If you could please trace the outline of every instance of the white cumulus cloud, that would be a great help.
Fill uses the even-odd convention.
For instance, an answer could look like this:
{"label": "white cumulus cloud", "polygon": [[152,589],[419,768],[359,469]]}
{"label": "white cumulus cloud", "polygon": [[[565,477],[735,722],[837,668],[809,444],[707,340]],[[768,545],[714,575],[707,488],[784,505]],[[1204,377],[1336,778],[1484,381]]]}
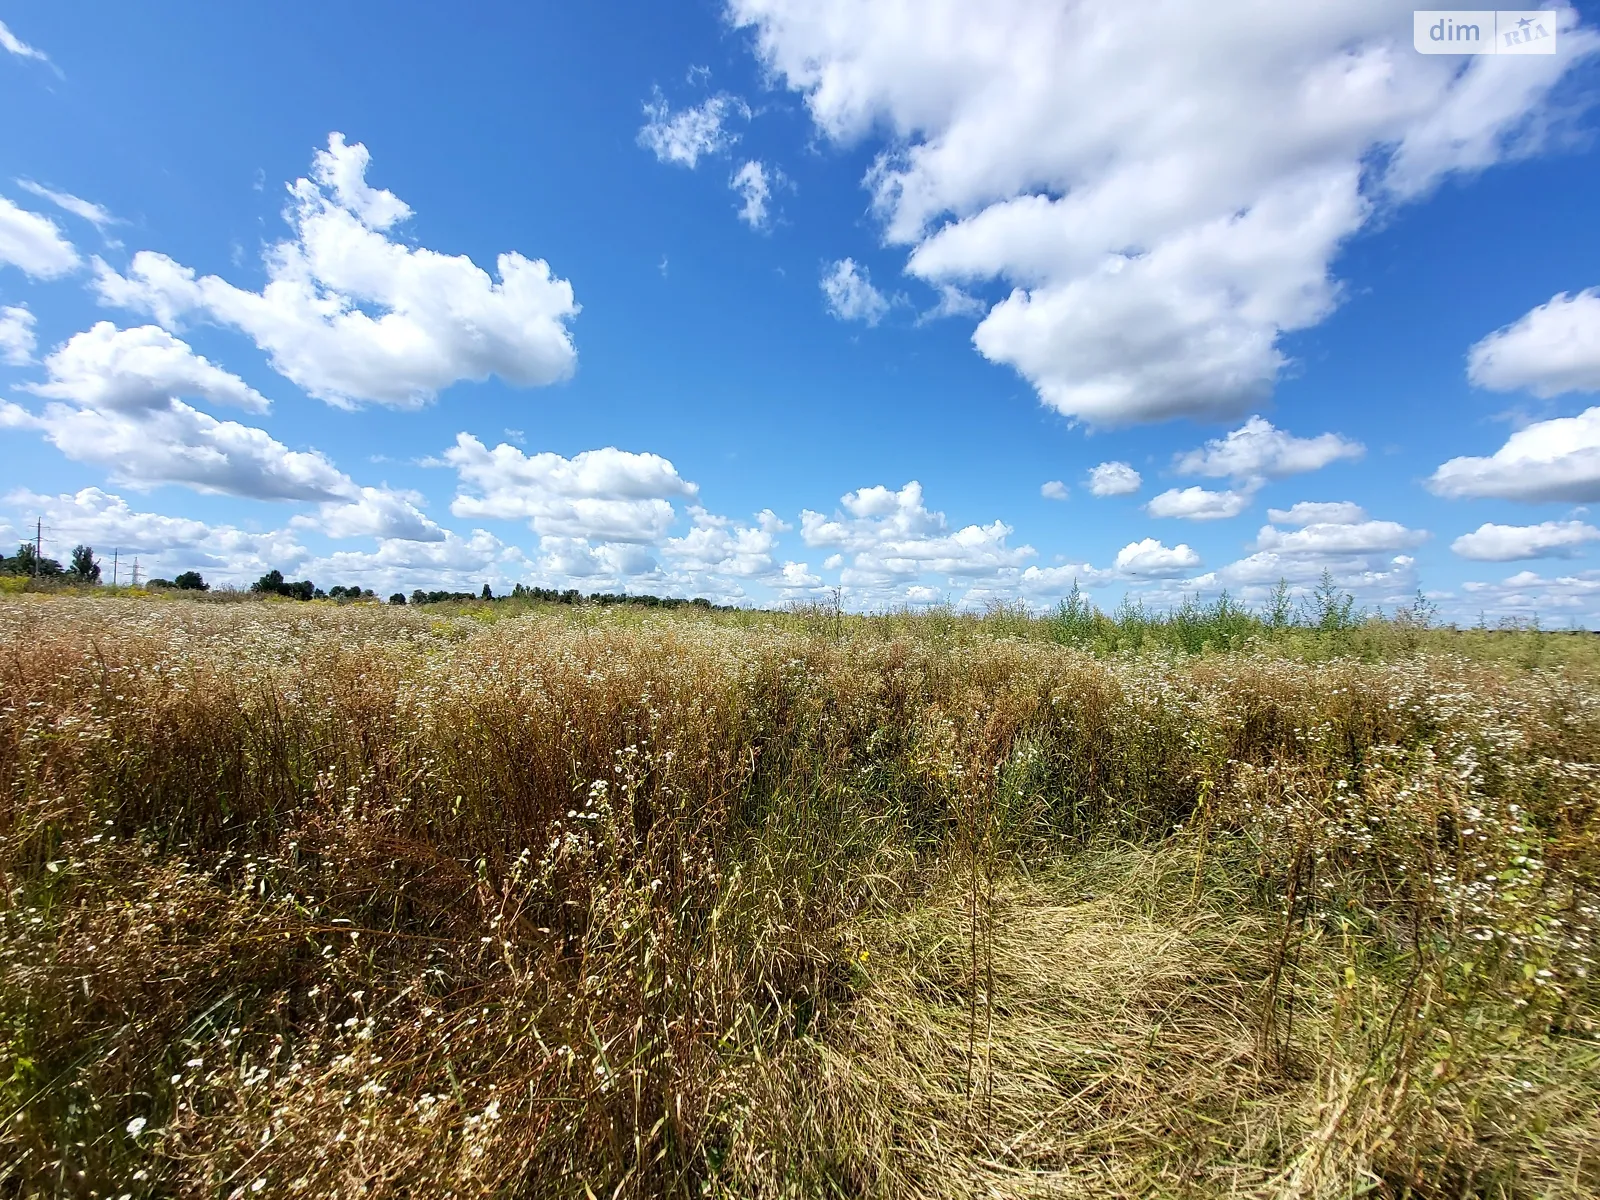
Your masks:
{"label": "white cumulus cloud", "polygon": [[31,386],[29,390],[47,398],[67,400],[84,407],[128,411],[164,408],[174,395],[190,396],[259,413],[269,410],[271,402],[242,380],[194,353],[188,345],[156,325],[121,330],[107,320],[74,336],[46,359],[49,382]]}
{"label": "white cumulus cloud", "polygon": [[1055,599],[1068,595],[1075,586],[1082,589],[1105,586],[1119,578],[1116,571],[1098,569],[1086,563],[1070,563],[1050,567],[1028,566],[1017,579],[1017,589],[1027,598],[1037,600]]}
{"label": "white cumulus cloud", "polygon": [[335,537],[359,534],[432,539],[440,533],[405,494],[360,487],[320,452],[292,450],[260,428],[218,419],[178,398],[187,397],[263,413],[270,402],[238,377],[214,365],[173,335],[155,325],[123,330],[102,321],[67,341],[43,361],[48,380],[26,388],[49,401],[39,413],[0,400],[0,426],[37,430],[70,459],[105,466],[116,483],[143,490],[170,483],[203,492],[266,500],[318,502],[326,521],[311,523]]}
{"label": "white cumulus cloud", "polygon": [[747,579],[772,579],[782,571],[775,557],[779,534],[791,528],[770,510],[762,510],[752,526],[735,522],[696,506],[690,509],[693,526],[684,536],[667,539],[662,552],[678,570],[697,576],[713,575]]}
{"label": "white cumulus cloud", "polygon": [[1013,530],[1001,521],[952,529],[944,513],[926,508],[921,483],[912,480],[897,491],[880,485],[846,493],[832,518],[808,509],[801,512],[801,537],[808,547],[839,551],[843,583],[866,591],[926,573],[945,576],[978,577],[1012,574],[1037,552],[1030,546],[1011,547],[1006,543]]}
{"label": "white cumulus cloud", "polygon": [[1308,438],[1297,437],[1273,426],[1271,422],[1259,416],[1252,416],[1239,428],[1194,450],[1178,456],[1174,467],[1183,474],[1251,481],[1275,479],[1318,470],[1337,461],[1360,459],[1366,450],[1361,444],[1331,432]]}
{"label": "white cumulus cloud", "polygon": [[41,279],[59,278],[75,269],[81,263],[77,252],[52,219],[20,208],[4,196],[0,196],[0,266],[7,265],[15,266],[30,276]]}
{"label": "white cumulus cloud", "polygon": [[1070,494],[1067,485],[1059,480],[1052,480],[1041,485],[1040,493],[1043,498],[1060,501],[1068,500]]}
{"label": "white cumulus cloud", "polygon": [[422,496],[414,492],[364,486],[350,489],[347,499],[322,503],[315,516],[303,515],[293,518],[289,523],[293,527],[319,531],[330,538],[343,539],[362,537],[428,542],[444,541],[450,535],[420,511]]}
{"label": "white cumulus cloud", "polygon": [[1458,555],[1471,560],[1498,562],[1545,558],[1564,558],[1574,556],[1587,544],[1600,539],[1600,529],[1579,520],[1548,521],[1528,526],[1514,526],[1486,523],[1473,532],[1457,537],[1450,548]]}
{"label": "white cumulus cloud", "polygon": [[1271,522],[1278,525],[1301,526],[1316,524],[1354,524],[1367,520],[1367,512],[1360,506],[1349,501],[1329,502],[1301,501],[1286,509],[1268,508],[1268,517]]}
{"label": "white cumulus cloud", "polygon": [[1146,538],[1122,548],[1115,557],[1115,568],[1124,575],[1138,577],[1157,577],[1181,574],[1199,567],[1202,561],[1198,553],[1186,544],[1168,547],[1155,538]]}
{"label": "white cumulus cloud", "polygon": [[1398,551],[1416,547],[1428,538],[1427,532],[1408,528],[1398,522],[1383,520],[1367,520],[1359,522],[1309,523],[1296,530],[1285,531],[1268,524],[1260,529],[1255,544],[1257,550],[1286,556],[1313,557],[1368,555]]}
{"label": "white cumulus cloud", "polygon": [[1501,448],[1488,457],[1459,457],[1442,464],[1427,481],[1429,489],[1448,498],[1490,497],[1529,502],[1587,502],[1600,500],[1600,407],[1592,407],[1577,416],[1551,419],[1534,423],[1512,434]]}
{"label": "white cumulus cloud", "polygon": [[1215,520],[1231,518],[1246,510],[1253,501],[1254,493],[1249,489],[1219,491],[1193,486],[1170,489],[1155,496],[1145,506],[1145,510],[1151,517],[1196,520]]}
{"label": "white cumulus cloud", "polygon": [[346,408],[368,401],[403,408],[419,408],[452,383],[498,376],[517,386],[549,385],[572,374],[577,357],[566,323],[579,312],[570,283],[554,276],[546,262],[508,251],[497,258],[497,280],[467,258],[409,246],[388,236],[387,230],[410,215],[410,208],[391,193],[367,184],[368,151],[333,132],[327,149],[316,152],[310,177],[295,181],[285,215],[294,237],[268,249],[265,259],[269,281],[259,294],[195,272],[156,252],[140,251],[124,276],[96,259],[96,287],[102,302],[146,312],[168,328],[191,313],[239,328],[253,338],[279,372],[319,399]]}
{"label": "white cumulus cloud", "polygon": [[[120,550],[120,582],[131,582],[132,557],[140,555],[142,576],[171,575],[197,568],[212,582],[246,581],[273,567],[292,572],[306,559],[307,551],[288,529],[256,534],[228,525],[210,525],[197,520],[135,510],[121,497],[90,486],[72,494],[44,495],[21,490],[5,496],[3,504],[13,512],[40,519],[63,546],[80,543],[92,546],[102,561],[104,581],[112,582],[111,550]],[[15,528],[26,523],[20,517],[14,522],[0,521]]]}
{"label": "white cumulus cloud", "polygon": [[1263,400],[1286,363],[1280,336],[1324,320],[1341,298],[1329,269],[1341,246],[1379,210],[1425,192],[1448,173],[1474,171],[1537,146],[1529,136],[1559,121],[1547,101],[1552,87],[1600,42],[1563,8],[1560,54],[1535,58],[1418,56],[1410,44],[1409,13],[1381,0],[1268,10],[1250,0],[1181,7],[1155,0],[1008,1],[861,4],[858,0],[729,0],[732,23],[753,31],[757,55],[775,78],[802,95],[818,131],[841,144],[883,139],[864,181],[889,242],[909,247],[909,272],[933,284],[1008,283],[1013,290],[977,326],[974,341],[981,354],[1018,370],[1056,411],[1097,425],[1243,414]]}
{"label": "white cumulus cloud", "polygon": [[1096,497],[1120,496],[1136,493],[1142,485],[1141,474],[1126,462],[1108,461],[1091,468],[1087,475],[1087,484],[1090,491]]}
{"label": "white cumulus cloud", "polygon": [[569,459],[549,451],[530,455],[504,442],[490,449],[473,436],[462,432],[441,459],[457,471],[461,487],[450,508],[460,517],[524,520],[539,534],[551,537],[617,543],[652,544],[665,536],[677,516],[672,499],[693,499],[698,491],[696,485],[682,478],[670,461],[656,454],[627,452],[611,447],[578,453]]}
{"label": "white cumulus cloud", "polygon": [[1600,391],[1600,288],[1592,288],[1573,294],[1560,294],[1475,344],[1468,354],[1468,377],[1474,385],[1499,391],[1525,390],[1546,398],[1569,392]]}
{"label": "white cumulus cloud", "polygon": [[350,490],[351,482],[320,453],[292,451],[260,429],[217,419],[177,398],[184,395],[261,411],[268,402],[240,379],[216,367],[156,326],[121,331],[105,321],[70,340],[44,360],[49,379],[28,389],[51,400],[39,414],[0,401],[0,424],[37,429],[71,459],[105,465],[115,481],[138,488],[177,483],[200,491],[268,499],[332,500]]}

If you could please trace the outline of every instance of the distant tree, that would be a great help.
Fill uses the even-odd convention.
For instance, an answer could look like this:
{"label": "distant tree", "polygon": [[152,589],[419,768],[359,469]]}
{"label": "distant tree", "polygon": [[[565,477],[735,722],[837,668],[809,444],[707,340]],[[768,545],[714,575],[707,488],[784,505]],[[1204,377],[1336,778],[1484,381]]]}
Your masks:
{"label": "distant tree", "polygon": [[312,581],[306,580],[295,582],[286,582],[280,570],[274,569],[265,574],[251,586],[251,591],[258,594],[279,595],[302,600],[311,600],[320,593]]}
{"label": "distant tree", "polygon": [[52,558],[37,556],[33,542],[19,543],[17,555],[0,560],[0,573],[15,575],[48,577],[62,575],[64,570],[60,562]]}
{"label": "distant tree", "polygon": [[73,549],[68,572],[76,582],[87,583],[98,582],[101,574],[101,567],[94,557],[92,547],[80,544]]}
{"label": "distant tree", "polygon": [[199,572],[190,570],[179,574],[173,579],[173,586],[182,590],[208,591],[210,586]]}
{"label": "distant tree", "polygon": [[255,593],[266,594],[283,594],[286,585],[282,572],[276,569],[272,569],[266,573],[252,585],[250,590]]}
{"label": "distant tree", "polygon": [[405,594],[398,592],[391,595],[388,602],[391,605],[403,606],[407,603]]}
{"label": "distant tree", "polygon": [[491,600],[494,598],[489,584],[487,582],[482,586],[481,597],[482,600]]}

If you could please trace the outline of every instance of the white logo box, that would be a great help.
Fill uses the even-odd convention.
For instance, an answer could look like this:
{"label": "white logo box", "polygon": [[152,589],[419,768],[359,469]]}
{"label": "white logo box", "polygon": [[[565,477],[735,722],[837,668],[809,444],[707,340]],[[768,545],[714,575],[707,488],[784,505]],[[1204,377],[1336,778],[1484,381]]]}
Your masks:
{"label": "white logo box", "polygon": [[1558,12],[1549,10],[1415,10],[1414,15],[1414,47],[1420,54],[1552,54],[1556,53]]}

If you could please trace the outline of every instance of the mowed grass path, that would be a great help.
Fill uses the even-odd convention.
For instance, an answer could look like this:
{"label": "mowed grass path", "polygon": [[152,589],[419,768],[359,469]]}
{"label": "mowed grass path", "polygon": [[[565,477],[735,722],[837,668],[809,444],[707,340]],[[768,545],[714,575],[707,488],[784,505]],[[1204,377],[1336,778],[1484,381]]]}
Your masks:
{"label": "mowed grass path", "polygon": [[1394,625],[1245,637],[1189,655],[1153,635],[1144,650],[1090,654],[1013,613],[983,619],[482,608],[438,609],[18,595],[0,601],[0,867],[4,867],[0,1193],[19,1196],[1590,1196],[1600,1192],[1600,1002],[1593,979],[1600,908],[1600,693],[1579,643],[1539,634],[1445,635]]}

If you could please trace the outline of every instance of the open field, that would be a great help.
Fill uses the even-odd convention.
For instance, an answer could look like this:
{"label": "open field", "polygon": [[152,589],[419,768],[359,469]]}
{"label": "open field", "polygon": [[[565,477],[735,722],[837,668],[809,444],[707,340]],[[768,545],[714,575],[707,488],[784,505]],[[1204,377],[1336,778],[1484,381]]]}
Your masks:
{"label": "open field", "polygon": [[6,1196],[1259,1196],[1579,1197],[1600,1194],[1600,665],[1581,635],[1434,631],[1403,623],[1275,630],[1212,619],[1198,633],[1081,621],[639,611],[578,606],[434,606],[12,595],[0,598],[0,868],[4,868],[0,1192]]}

